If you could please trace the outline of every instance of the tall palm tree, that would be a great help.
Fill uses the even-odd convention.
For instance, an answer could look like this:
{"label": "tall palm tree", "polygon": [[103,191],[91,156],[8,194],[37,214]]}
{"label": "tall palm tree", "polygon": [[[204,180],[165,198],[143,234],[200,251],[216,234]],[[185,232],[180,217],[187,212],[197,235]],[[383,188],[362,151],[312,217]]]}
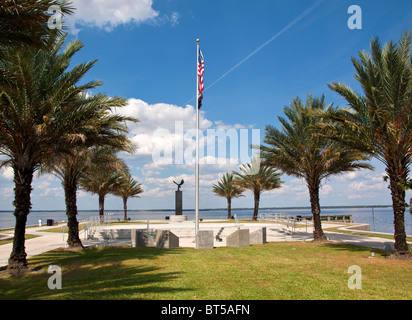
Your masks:
{"label": "tall palm tree", "polygon": [[124,221],[128,220],[127,213],[127,202],[129,198],[139,197],[140,198],[139,194],[143,193],[142,184],[138,184],[138,183],[131,175],[129,171],[123,170],[125,171],[121,172],[120,185],[113,191],[113,195],[121,197],[123,201],[124,215]]}
{"label": "tall palm tree", "polygon": [[[44,49],[49,45],[48,36],[57,34],[62,35],[62,29],[50,29],[47,23],[50,17],[49,8],[53,6],[58,6],[64,16],[72,14],[74,9],[69,1],[63,0],[3,0],[0,6],[0,21],[3,21],[0,25],[0,47],[20,47],[24,45],[32,46],[38,49]],[[1,57],[1,49],[0,51],[0,59]]]}
{"label": "tall palm tree", "polygon": [[44,49],[51,48],[53,44],[52,40],[56,35],[63,36],[63,29],[53,29],[48,27],[48,20],[50,17],[49,8],[57,5],[63,15],[69,15],[73,13],[73,7],[71,7],[71,3],[65,0],[3,0],[0,5],[0,87],[7,84],[14,79],[17,75],[7,69],[3,62],[7,57],[7,48],[21,48],[25,46],[40,49]]}
{"label": "tall palm tree", "polygon": [[126,135],[128,131],[125,121],[137,122],[139,120],[133,118],[120,116],[112,113],[111,108],[124,106],[127,102],[122,98],[109,98],[104,95],[100,94],[92,96],[87,96],[82,93],[76,101],[77,104],[94,104],[96,107],[96,112],[94,130],[86,134],[84,143],[75,147],[67,153],[52,158],[41,170],[56,175],[62,182],[65,194],[66,210],[66,214],[68,218],[68,238],[67,243],[69,247],[83,247],[82,243],[79,236],[79,231],[77,217],[77,191],[80,179],[87,171],[89,167],[89,161],[93,154],[93,149],[100,145],[106,145],[121,151],[133,152],[133,147]]}
{"label": "tall palm tree", "polygon": [[233,184],[234,177],[233,173],[225,173],[221,179],[218,183],[213,185],[213,191],[217,196],[224,197],[227,199],[227,209],[228,207],[227,219],[231,219],[232,215],[231,214],[231,204],[232,198],[236,198],[244,196],[242,194],[245,190],[242,188]]}
{"label": "tall palm tree", "polygon": [[311,110],[324,110],[326,106],[324,94],[319,98],[314,98],[309,94],[304,105],[299,97],[294,98],[289,107],[284,107],[283,110],[287,118],[277,117],[282,125],[280,130],[270,125],[266,126],[265,131],[264,143],[261,147],[261,156],[265,163],[280,168],[284,173],[304,179],[308,188],[314,224],[314,241],[326,240],[321,224],[320,213],[319,192],[322,181],[330,176],[362,168],[372,168],[367,164],[358,160],[366,160],[366,156],[359,152],[347,148],[343,148],[340,144],[317,135],[315,124],[324,121],[322,118],[315,118],[310,115]]}
{"label": "tall palm tree", "polygon": [[262,164],[258,158],[254,157],[251,162],[241,166],[239,169],[240,173],[238,172],[233,172],[235,178],[233,182],[235,186],[246,189],[251,190],[254,196],[254,210],[253,215],[251,219],[256,221],[258,216],[258,211],[260,199],[260,195],[265,191],[269,191],[275,189],[280,188],[282,182],[280,179],[281,174],[273,167],[267,166]]}
{"label": "tall palm tree", "polygon": [[70,150],[74,145],[83,142],[86,133],[92,130],[90,119],[94,119],[95,113],[94,107],[86,105],[79,106],[72,104],[81,92],[96,87],[99,83],[94,81],[79,85],[79,83],[93,65],[95,61],[75,66],[72,70],[68,70],[72,58],[82,45],[79,41],[72,42],[61,52],[65,38],[55,40],[52,50],[40,50],[29,48],[18,49],[8,48],[7,53],[8,59],[3,62],[6,68],[18,76],[13,80],[13,84],[1,88],[0,95],[0,154],[7,157],[0,165],[10,165],[14,171],[15,195],[14,201],[16,222],[12,253],[9,260],[9,270],[18,272],[27,270],[27,264],[25,248],[25,228],[27,219],[31,206],[31,197],[33,175],[36,170],[52,156]]}
{"label": "tall palm tree", "polygon": [[[312,117],[310,112],[314,110],[326,110],[325,95],[315,98],[309,94],[304,105],[299,97],[294,98],[288,107],[284,107],[283,110],[287,118],[277,117],[282,125],[281,130],[269,125],[265,128],[264,145],[261,146],[261,156],[265,164],[275,166],[287,174],[304,179],[308,188],[311,208],[314,225],[313,235],[315,241],[327,240],[322,228],[320,215],[319,191],[323,180],[331,176],[362,168],[371,168],[371,166],[359,161],[367,159],[362,153],[343,147],[338,143],[317,135],[316,123],[325,121],[324,119]],[[327,106],[329,110],[332,105]]]}
{"label": "tall palm tree", "polygon": [[394,251],[398,254],[405,254],[409,252],[404,225],[405,197],[405,185],[409,176],[412,156],[412,77],[411,32],[404,32],[397,44],[391,41],[382,48],[378,39],[372,38],[370,45],[371,53],[369,54],[365,51],[359,52],[359,59],[352,57],[352,62],[356,70],[355,77],[362,87],[363,94],[355,92],[345,84],[334,82],[329,85],[330,89],[338,93],[347,101],[349,108],[343,108],[328,111],[324,116],[332,120],[333,124],[324,125],[323,128],[329,137],[335,139],[348,146],[367,153],[381,162],[385,165],[391,193],[394,217]]}
{"label": "tall palm tree", "polygon": [[93,153],[90,158],[88,168],[79,180],[80,187],[87,191],[98,195],[100,220],[103,222],[104,218],[104,204],[106,196],[114,192],[121,184],[122,173],[121,172],[128,169],[125,163],[120,159],[116,153],[118,151],[114,148],[109,146],[100,146],[93,149]]}

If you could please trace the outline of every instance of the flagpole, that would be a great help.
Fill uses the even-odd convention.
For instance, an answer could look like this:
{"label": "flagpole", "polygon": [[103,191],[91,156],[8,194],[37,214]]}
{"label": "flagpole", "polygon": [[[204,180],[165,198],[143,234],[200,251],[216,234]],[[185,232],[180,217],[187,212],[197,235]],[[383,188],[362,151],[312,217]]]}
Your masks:
{"label": "flagpole", "polygon": [[[196,85],[196,127],[196,154],[195,175],[195,225],[196,245],[197,243],[197,236],[199,229],[199,85],[198,70],[196,73],[196,80],[197,78]],[[197,54],[196,69],[198,69],[199,53],[200,43],[199,45],[200,40],[197,38]]]}

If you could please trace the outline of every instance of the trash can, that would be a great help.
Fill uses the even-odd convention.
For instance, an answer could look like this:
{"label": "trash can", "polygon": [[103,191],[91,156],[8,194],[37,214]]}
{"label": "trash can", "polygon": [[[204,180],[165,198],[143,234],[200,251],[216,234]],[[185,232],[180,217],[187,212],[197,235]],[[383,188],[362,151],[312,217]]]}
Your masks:
{"label": "trash can", "polygon": [[47,219],[47,226],[53,226],[54,222],[54,220],[52,219]]}

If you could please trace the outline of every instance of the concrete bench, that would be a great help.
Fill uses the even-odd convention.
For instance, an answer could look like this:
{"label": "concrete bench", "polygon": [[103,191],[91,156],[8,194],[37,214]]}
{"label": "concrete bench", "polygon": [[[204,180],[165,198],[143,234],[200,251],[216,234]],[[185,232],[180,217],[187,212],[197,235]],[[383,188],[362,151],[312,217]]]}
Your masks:
{"label": "concrete bench", "polygon": [[137,230],[131,230],[131,247],[146,247],[167,248],[174,248],[179,247],[179,238],[169,230]]}
{"label": "concrete bench", "polygon": [[230,247],[239,247],[250,246],[250,242],[249,229],[238,229],[230,235],[226,237],[226,245]]}
{"label": "concrete bench", "polygon": [[137,229],[135,230],[131,230],[131,246],[134,247],[150,247],[154,246],[156,237],[156,230],[146,230],[148,229],[142,230]]}
{"label": "concrete bench", "polygon": [[195,240],[196,241],[195,248],[198,249],[213,249],[214,247],[214,243],[213,230],[199,230]]}
{"label": "concrete bench", "polygon": [[250,244],[263,244],[267,243],[267,234],[266,227],[262,227],[262,228],[257,229],[250,232]]}

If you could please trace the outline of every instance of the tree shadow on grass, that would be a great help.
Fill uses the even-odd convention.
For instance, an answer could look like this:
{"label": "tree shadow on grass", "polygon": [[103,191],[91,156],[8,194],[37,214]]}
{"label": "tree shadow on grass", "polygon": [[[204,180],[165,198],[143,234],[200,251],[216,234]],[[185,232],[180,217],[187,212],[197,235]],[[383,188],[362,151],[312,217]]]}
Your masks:
{"label": "tree shadow on grass", "polygon": [[77,263],[88,263],[109,261],[112,262],[120,262],[133,259],[144,260],[144,259],[151,260],[163,255],[172,255],[179,254],[183,251],[180,248],[165,250],[148,247],[135,248],[125,247],[108,247],[89,247],[85,249],[62,249],[64,248],[49,251],[40,255],[30,258],[28,263],[31,265],[38,265],[44,263],[48,265],[53,264],[63,264],[70,263],[73,259],[77,259]]}
{"label": "tree shadow on grass", "polygon": [[[157,266],[155,259],[165,255],[176,255],[183,252],[180,248],[165,250],[152,248],[101,247],[75,251],[61,250],[54,250],[32,258],[29,262],[36,271],[20,277],[0,277],[0,299],[43,299],[47,300],[56,299],[62,300],[71,299],[93,300],[144,299],[171,299],[175,294],[194,290],[180,285],[179,278],[183,277],[183,272],[170,270],[165,266]],[[46,272],[49,265],[58,265],[62,271],[62,290],[49,290],[48,285],[49,278],[53,275]]]}
{"label": "tree shadow on grass", "polygon": [[390,251],[386,251],[382,249],[374,248],[369,247],[360,245],[344,243],[334,242],[324,242],[320,243],[327,247],[331,248],[337,251],[347,251],[351,252],[360,253],[364,252],[367,256],[368,255],[372,252],[379,254],[383,256],[388,256],[392,253]]}

